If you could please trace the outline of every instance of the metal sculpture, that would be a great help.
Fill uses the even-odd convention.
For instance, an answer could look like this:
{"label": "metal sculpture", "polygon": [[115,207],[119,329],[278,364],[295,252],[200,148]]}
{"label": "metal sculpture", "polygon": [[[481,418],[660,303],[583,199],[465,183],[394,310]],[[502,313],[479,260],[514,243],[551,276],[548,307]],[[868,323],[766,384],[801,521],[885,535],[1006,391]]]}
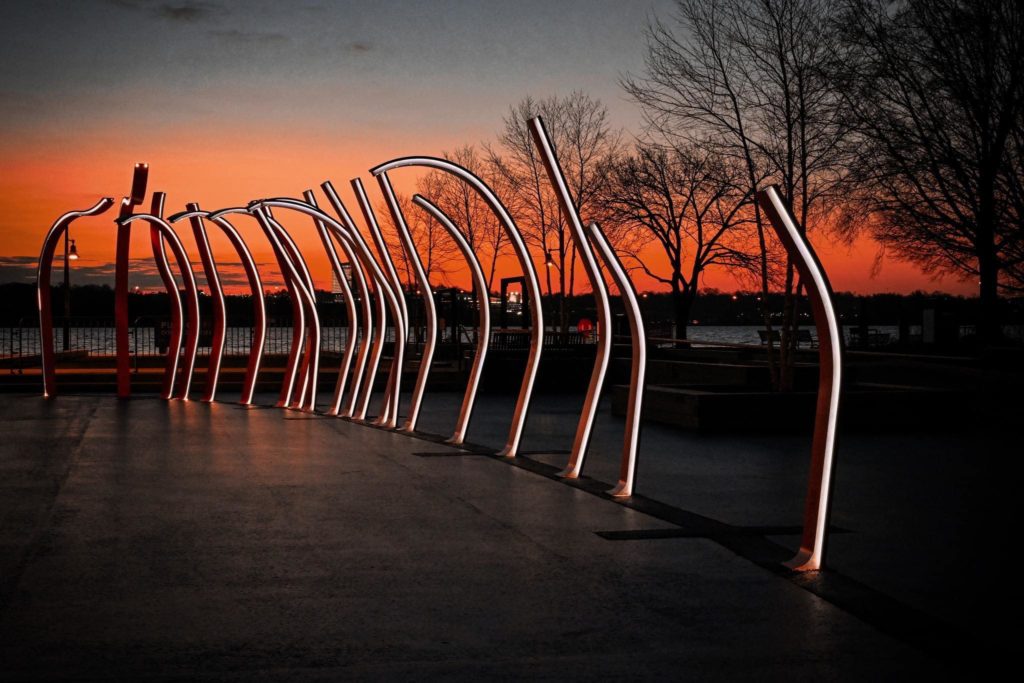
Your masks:
{"label": "metal sculpture", "polygon": [[[251,204],[251,209],[256,212],[264,213],[267,208],[280,208],[291,209],[323,221],[340,239],[344,239],[348,234],[348,228],[340,223],[335,219],[318,209],[302,201],[288,198],[276,198],[259,200]],[[371,269],[379,282],[383,282],[384,277],[379,267],[368,253],[363,253],[364,261]],[[397,311],[398,305],[393,292],[388,287],[383,290],[393,311]]]}
{"label": "metal sculpture", "polygon": [[[348,235],[336,235],[352,267],[352,272],[362,293],[363,336],[360,342],[355,371],[352,376],[347,404],[336,414],[359,420],[365,419],[373,383],[383,347],[386,330],[385,303],[381,287],[388,286],[376,278],[371,267],[366,264],[364,254],[370,254],[347,210],[329,180],[321,184],[330,202],[349,231]],[[371,297],[370,282],[372,282],[375,296]]]}
{"label": "metal sculpture", "polygon": [[631,370],[625,422],[625,433],[620,466],[619,483],[608,493],[615,497],[627,497],[631,495],[635,484],[636,466],[647,355],[645,328],[636,291],[632,282],[604,233],[597,223],[591,223],[587,234],[608,268],[624,302],[631,335]]}
{"label": "metal sculpture", "polygon": [[122,221],[134,213],[134,208],[143,202],[145,195],[148,178],[148,165],[144,163],[135,164],[130,195],[122,199],[117,220],[117,230],[115,264],[115,334],[116,350],[117,394],[119,398],[128,398],[131,392],[131,366],[129,342],[128,279],[130,238],[130,222]]}
{"label": "metal sculpture", "polygon": [[58,218],[53,224],[44,239],[37,268],[37,303],[39,314],[43,392],[44,397],[56,396],[55,358],[51,294],[50,287],[52,272],[52,265],[58,242],[66,233],[71,222],[78,218],[99,215],[108,210],[115,201],[109,197],[104,197],[88,209],[69,211]]}
{"label": "metal sculpture", "polygon": [[436,345],[437,329],[437,313],[431,286],[400,206],[386,172],[382,172],[376,177],[394,222],[395,227],[406,253],[407,261],[411,264],[424,305],[425,315],[425,338],[415,385],[411,397],[409,410],[403,430],[413,432],[416,426]]}
{"label": "metal sculpture", "polygon": [[541,118],[535,117],[528,121],[529,128],[557,197],[563,214],[570,226],[569,232],[580,256],[597,304],[598,329],[596,357],[570,454],[568,465],[560,474],[567,478],[577,478],[580,474],[588,447],[610,356],[612,336],[608,327],[611,316],[607,287],[600,272],[576,206],[573,201],[555,152]]}
{"label": "metal sculpture", "polygon": [[[352,290],[338,256],[334,243],[326,226],[322,221],[312,218],[331,266],[333,274],[341,289],[345,304],[348,321],[348,335],[339,370],[331,406],[326,412],[331,415],[338,415],[355,350],[355,341],[358,337],[359,329],[355,301]],[[307,190],[303,192],[304,200],[312,206],[317,206],[313,190]],[[344,246],[351,270],[358,267]]]}
{"label": "metal sculpture", "polygon": [[[183,309],[177,284],[170,267],[164,246],[164,239],[160,230],[151,221],[150,226],[150,238],[156,267],[170,299],[174,304],[171,309],[171,342],[168,347],[168,354],[162,393],[164,398],[176,397],[184,400],[188,400],[198,348],[200,327],[198,300],[198,290],[195,285],[193,277],[191,286],[188,279],[183,276],[187,297],[195,299],[194,315],[192,306],[189,307],[189,319],[187,328],[183,319]],[[162,219],[166,195],[162,192],[155,192],[152,197],[151,215]],[[186,333],[184,361],[181,371],[183,382],[179,384],[178,395],[174,395],[174,385],[177,380],[182,340]],[[183,267],[180,259],[178,267]]]}
{"label": "metal sculpture", "polygon": [[539,282],[534,264],[526,247],[523,237],[503,204],[486,184],[470,171],[445,159],[429,157],[405,157],[392,160],[373,168],[370,172],[376,176],[401,167],[421,167],[434,169],[453,175],[470,185],[482,197],[499,220],[509,238],[526,279],[527,295],[533,314],[530,349],[506,444],[498,454],[507,457],[514,457],[518,450],[543,346],[544,325]]}
{"label": "metal sculpture", "polygon": [[[260,368],[267,331],[266,308],[262,282],[256,264],[246,243],[232,223],[225,216],[232,214],[242,214],[249,215],[246,209],[239,207],[233,207],[206,214],[207,218],[221,229],[228,238],[242,262],[253,300],[253,336],[239,403],[243,405],[251,405]],[[187,217],[187,213],[179,217]]]}
{"label": "metal sculpture", "polygon": [[802,281],[806,283],[818,337],[819,349],[819,384],[809,477],[800,550],[785,566],[797,571],[820,570],[824,564],[831,493],[836,432],[842,375],[842,338],[836,313],[833,306],[831,286],[816,254],[799,228],[777,187],[771,186],[757,193],[758,202],[793,260]]}
{"label": "metal sculpture", "polygon": [[[360,179],[356,178],[351,180],[351,184],[383,267],[383,271],[389,278],[398,303],[398,323],[395,329],[395,343],[393,359],[388,378],[382,410],[377,423],[384,426],[396,427],[400,412],[400,396],[403,364],[408,335],[409,317],[403,286],[364,188]],[[353,226],[354,236],[363,242],[368,252],[370,248],[349,217],[345,221]],[[334,206],[343,218],[348,215],[340,201]],[[372,376],[365,388],[365,400],[369,401],[369,395],[372,389]],[[374,372],[380,358],[378,354],[374,360]],[[332,188],[332,204],[338,199]]]}
{"label": "metal sculpture", "polygon": [[226,337],[226,305],[223,289],[203,220],[207,213],[200,210],[199,205],[195,203],[188,203],[185,211],[168,217],[167,221],[172,225],[183,218],[188,218],[199,253],[206,281],[209,288],[213,307],[212,335],[205,388],[202,401],[211,403],[215,398],[220,372]]}
{"label": "metal sculpture", "polygon": [[[181,338],[180,329],[184,318],[181,299],[162,248],[163,240],[167,241],[175,258],[184,284],[185,294],[188,304],[188,322],[198,331],[200,316],[197,287],[188,257],[183,245],[171,225],[157,214],[132,214],[117,220],[118,227],[128,227],[133,221],[142,220],[155,227],[157,238],[152,239],[155,253],[159,242],[161,258],[156,259],[162,278],[166,272],[170,276],[170,280],[164,279],[172,305],[172,321],[176,313],[180,332],[168,347],[168,361],[165,374],[162,397],[168,399],[174,397],[184,400],[188,399],[195,356],[191,355],[191,363],[187,352],[178,393],[174,394],[175,381],[177,377]],[[153,209],[161,212],[163,203],[162,193],[155,193],[153,200]]]}
{"label": "metal sculpture", "polygon": [[413,196],[412,201],[433,216],[452,238],[462,254],[472,274],[479,315],[477,346],[465,393],[453,435],[448,439],[448,443],[459,444],[464,442],[490,340],[490,312],[489,297],[486,280],[479,261],[465,238],[447,215],[438,207],[419,194]]}
{"label": "metal sculpture", "polygon": [[293,340],[289,355],[288,368],[278,403],[280,407],[294,408],[311,412],[315,410],[315,389],[319,366],[320,328],[311,276],[297,247],[285,229],[274,219],[269,207],[260,202],[253,202],[247,208],[256,218],[270,241],[282,271],[293,307]]}

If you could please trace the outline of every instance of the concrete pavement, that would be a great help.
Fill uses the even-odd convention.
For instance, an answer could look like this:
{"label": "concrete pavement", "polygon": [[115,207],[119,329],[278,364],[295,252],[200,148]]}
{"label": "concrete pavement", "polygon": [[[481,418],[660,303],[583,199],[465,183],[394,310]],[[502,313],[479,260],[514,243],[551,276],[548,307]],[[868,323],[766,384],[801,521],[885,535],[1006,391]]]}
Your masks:
{"label": "concrete pavement", "polygon": [[[571,487],[549,476],[565,454],[532,454],[521,465],[335,419],[263,408],[88,396],[2,397],[0,401],[5,438],[0,443],[0,672],[7,679],[87,678],[230,679],[539,678],[854,679],[905,674],[948,674],[964,661],[963,651],[949,656],[877,621],[917,614],[974,651],[959,635],[959,606],[943,622],[928,600],[882,580],[860,546],[873,538],[862,525],[885,511],[837,497],[836,525],[856,526],[834,536],[841,596],[762,566],[726,538],[679,534],[673,511],[696,514],[731,527],[762,526],[756,536],[765,548],[792,544],[791,527],[799,521],[806,453],[801,438],[777,438],[759,446],[740,440],[695,441],[667,432],[646,432],[645,450],[671,451],[643,461],[638,488],[652,504],[632,507],[604,499],[592,479]],[[531,414],[527,451],[559,451],[571,440],[572,404],[549,396]],[[603,412],[587,472],[598,479],[613,480],[620,426]],[[498,447],[507,421],[502,398],[485,397],[470,437]],[[458,395],[435,396],[421,428],[446,434]],[[858,612],[841,595],[866,581],[862,595],[895,599],[878,614]],[[735,474],[744,462],[751,469],[745,478]],[[725,480],[737,495],[723,495]]]}

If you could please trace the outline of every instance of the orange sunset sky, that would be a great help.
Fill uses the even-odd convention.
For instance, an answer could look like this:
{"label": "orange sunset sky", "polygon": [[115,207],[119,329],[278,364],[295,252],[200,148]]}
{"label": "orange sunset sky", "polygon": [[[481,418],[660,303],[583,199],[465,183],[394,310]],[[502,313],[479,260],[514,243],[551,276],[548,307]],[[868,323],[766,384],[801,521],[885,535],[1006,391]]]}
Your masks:
{"label": "orange sunset sky", "polygon": [[[607,105],[613,124],[630,135],[642,132],[641,114],[618,87],[621,74],[643,71],[644,29],[651,16],[669,17],[670,2],[352,2],[240,3],[207,1],[84,0],[80,2],[3,2],[0,10],[0,281],[32,281],[41,239],[54,219],[66,210],[90,207],[100,196],[122,197],[128,191],[134,162],[150,164],[150,189],[167,191],[169,213],[192,201],[212,209],[266,196],[295,195],[330,178],[354,210],[348,179],[361,175],[376,203],[380,194],[367,169],[389,158],[414,154],[437,155],[460,146],[493,140],[510,105],[529,95],[540,98],[581,89]],[[914,266],[887,257],[876,277],[869,274],[879,247],[865,237],[851,246],[832,244],[820,235],[815,243],[836,290],[863,292],[938,290],[973,295],[973,283],[927,277]],[[110,281],[114,242],[113,211],[74,223],[72,231],[82,257],[75,265],[77,283]],[[304,250],[320,286],[329,288],[328,264],[307,220],[284,220]],[[729,290],[739,286],[728,272],[712,271],[702,284]],[[415,172],[402,169],[391,174],[399,190],[411,190]],[[144,229],[133,238],[133,258],[151,254]],[[229,243],[213,234],[213,251],[231,262]],[[270,267],[271,255],[260,239],[251,240],[258,259]],[[237,224],[247,234],[256,235],[256,226],[239,217]],[[468,286],[468,274],[454,273],[449,282]],[[638,273],[640,290],[658,286]],[[140,272],[132,283],[150,284],[152,276]]]}

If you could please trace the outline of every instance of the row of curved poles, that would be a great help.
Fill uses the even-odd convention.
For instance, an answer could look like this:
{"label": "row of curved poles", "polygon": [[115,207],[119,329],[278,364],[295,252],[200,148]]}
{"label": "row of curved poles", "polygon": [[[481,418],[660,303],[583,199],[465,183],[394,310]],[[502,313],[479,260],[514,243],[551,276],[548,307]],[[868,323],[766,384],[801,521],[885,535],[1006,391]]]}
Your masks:
{"label": "row of curved poles", "polygon": [[[200,317],[198,290],[190,261],[173,225],[188,221],[213,302],[212,341],[202,401],[215,401],[226,335],[226,313],[223,289],[207,231],[209,222],[225,234],[243,266],[253,300],[254,331],[240,398],[241,404],[252,404],[268,327],[262,282],[250,249],[232,220],[239,215],[254,219],[273,251],[293,308],[292,342],[276,406],[308,411],[316,411],[321,328],[316,306],[314,284],[304,255],[275,214],[292,211],[310,218],[344,297],[349,327],[334,392],[323,413],[368,422],[371,396],[385,347],[388,317],[394,333],[384,395],[372,425],[415,432],[436,346],[437,318],[433,292],[388,173],[409,166],[447,173],[473,188],[487,204],[507,235],[525,277],[525,288],[532,314],[529,351],[507,438],[499,456],[514,457],[518,452],[542,352],[544,324],[539,278],[522,234],[496,194],[477,175],[445,159],[415,155],[389,161],[369,170],[376,178],[425,306],[425,341],[403,424],[398,427],[409,314],[395,263],[360,179],[350,181],[370,240],[368,241],[329,180],[320,185],[334,216],[320,207],[312,190],[305,190],[302,198],[269,198],[215,211],[205,211],[192,202],[183,212],[164,217],[165,193],[154,192],[149,213],[135,213],[145,195],[149,167],[136,165],[131,194],[122,200],[118,217],[115,287],[118,395],[126,398],[131,394],[127,301],[128,249],[132,223],[148,223],[154,263],[172,303],[170,338],[161,397],[188,400],[199,345]],[[542,119],[529,120],[529,127],[597,302],[597,354],[563,477],[578,478],[582,471],[611,354],[612,333],[607,271],[623,298],[632,344],[630,385],[618,484],[608,493],[619,498],[634,493],[646,359],[646,337],[634,284],[598,224],[583,224]],[[758,198],[810,287],[822,351],[822,379],[802,549],[789,566],[799,570],[820,568],[823,558],[840,376],[839,338],[827,278],[774,187]],[[428,198],[416,194],[412,203],[434,218],[455,242],[471,273],[479,311],[477,348],[450,444],[461,444],[465,440],[489,346],[491,326],[487,285],[479,260],[453,220]],[[45,397],[56,395],[50,281],[55,248],[73,219],[102,214],[114,204],[106,197],[87,210],[67,212],[54,223],[44,240],[37,279]],[[183,303],[168,256],[169,248],[185,287]],[[346,278],[342,259],[347,263],[353,280]]]}

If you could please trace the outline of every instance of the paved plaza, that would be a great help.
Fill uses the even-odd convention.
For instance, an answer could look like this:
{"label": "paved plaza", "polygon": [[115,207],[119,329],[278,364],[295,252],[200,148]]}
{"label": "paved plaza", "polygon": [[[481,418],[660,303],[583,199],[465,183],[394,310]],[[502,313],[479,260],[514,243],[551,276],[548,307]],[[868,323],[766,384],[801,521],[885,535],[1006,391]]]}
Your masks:
{"label": "paved plaza", "polygon": [[[539,396],[527,426],[523,457],[511,462],[485,453],[501,445],[512,403],[509,397],[483,396],[467,450],[332,418],[266,408],[91,396],[2,396],[0,402],[4,437],[0,447],[0,676],[9,679],[86,678],[275,679],[517,678],[852,679],[945,674],[998,655],[1010,639],[986,610],[1002,611],[999,561],[980,516],[992,514],[986,444],[975,434],[847,435],[840,443],[829,572],[809,576],[788,575],[776,566],[796,544],[806,482],[809,436],[698,436],[656,427],[645,428],[635,501],[620,504],[601,493],[615,478],[622,423],[602,408],[584,479],[569,485],[553,475],[566,458],[579,402],[559,396]],[[429,395],[421,430],[444,435],[452,428],[459,394]]]}

